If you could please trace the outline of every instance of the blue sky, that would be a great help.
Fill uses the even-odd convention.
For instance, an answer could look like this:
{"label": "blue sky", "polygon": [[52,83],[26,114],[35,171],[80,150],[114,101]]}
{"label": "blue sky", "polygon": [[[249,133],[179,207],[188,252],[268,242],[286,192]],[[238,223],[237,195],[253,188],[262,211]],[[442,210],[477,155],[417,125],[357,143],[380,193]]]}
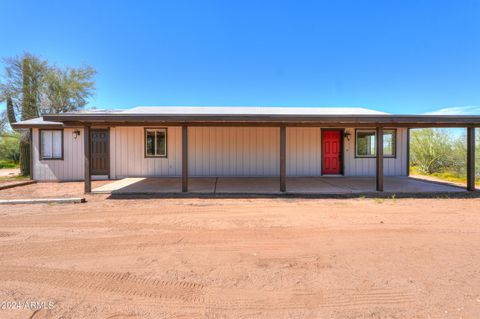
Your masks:
{"label": "blue sky", "polygon": [[435,111],[480,114],[480,1],[371,0],[331,1],[249,1],[37,1],[3,0],[2,5],[0,57],[6,57],[29,51],[58,64],[76,66],[86,63],[97,68],[97,94],[88,105],[100,108],[125,108],[140,105],[228,105],[275,106],[361,106],[394,113],[415,114]]}

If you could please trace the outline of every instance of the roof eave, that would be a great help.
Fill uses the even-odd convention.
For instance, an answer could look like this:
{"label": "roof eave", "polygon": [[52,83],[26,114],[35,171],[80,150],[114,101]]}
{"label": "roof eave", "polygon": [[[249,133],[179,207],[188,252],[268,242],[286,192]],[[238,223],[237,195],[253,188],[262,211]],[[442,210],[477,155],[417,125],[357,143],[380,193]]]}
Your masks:
{"label": "roof eave", "polygon": [[351,125],[376,124],[380,126],[388,125],[393,126],[397,125],[402,126],[420,127],[444,125],[450,127],[480,126],[480,116],[429,115],[390,115],[386,114],[364,115],[288,115],[281,114],[277,115],[214,115],[170,114],[166,115],[150,114],[63,114],[59,115],[48,115],[44,117],[47,121],[91,124],[96,123],[118,123],[122,125],[130,123],[189,123],[196,124],[207,123],[212,124],[216,123],[223,124],[242,123],[246,124],[250,123],[255,124],[276,124],[280,125],[299,124],[319,125],[336,123],[340,125]]}
{"label": "roof eave", "polygon": [[50,123],[46,124],[34,123],[31,124],[27,123],[12,123],[11,126],[12,128],[17,129],[22,129],[39,128],[43,129],[54,128],[62,128],[65,126],[64,125],[61,121],[60,123],[56,123],[54,124]]}

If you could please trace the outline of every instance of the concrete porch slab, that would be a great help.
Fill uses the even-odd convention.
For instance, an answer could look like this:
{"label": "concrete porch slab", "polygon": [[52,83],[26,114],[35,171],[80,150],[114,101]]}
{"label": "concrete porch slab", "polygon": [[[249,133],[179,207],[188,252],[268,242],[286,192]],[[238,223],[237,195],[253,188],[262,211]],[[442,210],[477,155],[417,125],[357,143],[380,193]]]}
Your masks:
{"label": "concrete porch slab", "polygon": [[400,177],[396,178],[386,178],[385,183],[385,192],[402,193],[437,193],[460,192],[466,192],[466,189],[449,183],[436,182],[406,177]]}
{"label": "concrete porch slab", "polygon": [[352,190],[337,183],[337,180],[340,180],[345,177],[328,177],[330,178],[322,177],[292,177],[287,179],[287,193],[310,194],[320,193],[327,194],[341,194],[352,193]]}
{"label": "concrete porch slab", "polygon": [[217,194],[245,193],[246,194],[274,194],[281,193],[279,189],[279,178],[275,177],[265,177],[261,178],[251,177],[219,177],[217,182],[216,193]]}
{"label": "concrete porch slab", "polygon": [[[279,178],[275,177],[195,177],[189,179],[189,193],[210,194],[282,194],[279,190]],[[350,194],[375,193],[375,179],[371,177],[289,177],[287,181],[287,194],[318,194],[341,195]],[[175,177],[167,177],[163,178],[126,178],[118,180],[94,189],[92,193],[135,194],[148,194],[152,193],[167,194],[181,194],[181,178]],[[403,177],[385,177],[385,193],[452,193],[465,192],[465,189],[452,185]]]}
{"label": "concrete porch slab", "polygon": [[[110,183],[97,188],[92,191],[94,193],[108,193],[123,194],[168,193],[181,193],[182,187],[181,178],[169,177],[162,178],[126,178],[113,181]],[[216,178],[196,178],[192,179],[189,179],[189,191],[193,193],[214,193]]]}

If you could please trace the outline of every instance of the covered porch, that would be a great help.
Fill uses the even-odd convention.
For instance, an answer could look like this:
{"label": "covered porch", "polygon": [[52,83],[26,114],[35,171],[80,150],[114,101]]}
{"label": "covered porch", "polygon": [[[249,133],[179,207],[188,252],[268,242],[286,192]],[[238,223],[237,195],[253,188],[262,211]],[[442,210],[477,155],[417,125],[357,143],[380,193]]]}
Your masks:
{"label": "covered porch", "polygon": [[[83,114],[65,114],[45,116],[46,120],[62,122],[65,127],[82,126],[84,131],[84,169],[85,193],[91,193],[92,165],[99,158],[92,158],[92,130],[102,127],[111,131],[126,127],[133,132],[137,126],[146,129],[144,138],[138,130],[127,139],[117,143],[113,149],[127,145],[119,158],[122,165],[132,167],[109,178],[140,177],[140,179],[128,178],[113,183],[108,187],[92,190],[96,192],[144,191],[157,187],[159,192],[172,193],[183,192],[215,194],[228,193],[278,194],[285,193],[320,193],[332,194],[384,192],[389,193],[409,193],[463,191],[458,187],[417,180],[409,178],[410,142],[409,130],[413,128],[426,128],[445,127],[466,129],[467,147],[466,169],[467,177],[465,188],[469,191],[475,191],[475,128],[480,125],[480,116],[414,115],[394,115],[363,110],[316,108],[272,108],[160,107],[156,108],[140,107],[130,111]],[[251,141],[243,134],[242,147],[236,145],[241,155],[236,160],[226,161],[231,169],[226,172],[217,171],[218,158],[235,142],[225,139],[213,146],[192,147],[199,140],[209,141],[215,136],[222,136],[222,131],[205,135],[200,139],[194,133],[200,128],[226,128],[230,130],[237,128],[268,128],[268,138],[254,148],[244,148]],[[151,145],[157,145],[157,136],[167,136],[167,128],[175,127],[174,163],[167,160],[160,164],[165,170],[150,170],[150,151],[134,145],[134,141],[147,141],[147,131],[148,127],[160,129]],[[299,128],[317,128],[319,132],[339,130],[335,143],[331,142],[327,152],[324,135],[316,146],[323,150],[305,147],[302,139],[288,138],[288,132]],[[344,143],[348,142],[352,135],[346,128],[353,130],[369,129],[371,137],[365,154],[356,153],[356,140],[350,141],[350,156],[357,170],[368,160],[368,169],[359,174],[347,171],[353,165],[345,165]],[[289,171],[289,164],[306,154],[306,149],[322,168],[312,169],[305,175],[301,172],[294,175],[311,177],[295,177]],[[401,129],[406,133],[404,143],[397,143],[402,156],[387,151],[384,147],[384,132]],[[248,161],[252,164],[261,164],[263,170],[234,172],[233,168],[244,165]],[[334,155],[337,170],[325,172],[323,165],[332,159],[326,156]],[[397,156],[399,161],[400,172],[390,171],[390,161]],[[168,137],[160,145],[165,151],[155,155],[168,159],[166,148]],[[152,178],[146,176],[175,176],[171,177]],[[292,147],[305,151],[297,154]],[[240,176],[272,176],[251,178]],[[108,163],[105,170],[111,172],[111,168]],[[202,164],[206,170],[196,170]],[[269,156],[261,157],[254,154],[265,154]],[[326,175],[342,175],[340,178]],[[107,150],[105,158],[110,156]],[[317,158],[322,153],[322,160]]]}
{"label": "covered porch", "polygon": [[[274,177],[194,177],[189,179],[189,192],[194,194],[215,195],[225,195],[234,194],[255,195],[268,194],[272,195],[285,193],[300,195],[316,194],[323,195],[359,195],[377,192],[375,177],[287,177],[288,188],[283,192],[278,188],[279,179]],[[178,177],[148,178],[138,178],[126,178],[117,180],[92,190],[93,193],[114,194],[182,194],[182,179]],[[408,177],[385,177],[385,185],[384,192],[388,194],[439,194],[464,192],[465,189],[451,184],[434,182]]]}
{"label": "covered porch", "polygon": [[[380,193],[389,194],[436,194],[465,192],[465,187],[451,184],[418,179],[409,176],[409,128],[407,128],[407,150],[405,168],[408,173],[404,176],[385,176],[385,164],[383,136],[384,127],[374,127],[377,137],[375,143],[376,153],[374,157],[374,176],[348,176],[344,174],[307,177],[289,176],[287,172],[287,126],[278,126],[278,157],[277,176],[258,176],[254,177],[217,175],[201,176],[191,176],[189,167],[195,165],[195,161],[189,160],[189,126],[181,125],[181,165],[180,176],[169,176],[155,177],[149,176],[123,177],[101,187],[91,190],[91,163],[90,150],[85,147],[85,192],[120,194],[172,194],[187,193],[211,195],[234,194],[249,194],[254,195],[277,194],[291,194],[304,195],[311,194],[346,195],[351,194],[355,195]],[[468,148],[467,169],[467,181],[466,190],[475,192],[475,127],[467,127]],[[90,145],[90,135],[88,132],[90,128],[85,126],[85,145]]]}

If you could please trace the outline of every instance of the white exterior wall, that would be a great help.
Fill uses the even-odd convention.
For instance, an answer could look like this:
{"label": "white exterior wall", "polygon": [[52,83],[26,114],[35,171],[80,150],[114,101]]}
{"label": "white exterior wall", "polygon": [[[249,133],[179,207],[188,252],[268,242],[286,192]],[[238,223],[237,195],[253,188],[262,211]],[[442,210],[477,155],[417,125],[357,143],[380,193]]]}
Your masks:
{"label": "white exterior wall", "polygon": [[[279,171],[279,128],[217,127],[188,127],[188,138],[189,176],[277,176]],[[181,152],[182,146],[181,127],[167,127],[167,158],[144,158],[144,127],[117,127],[110,130],[110,149],[111,157],[110,162],[112,178],[121,178],[129,176],[181,176],[181,169],[182,161]]]}
{"label": "white exterior wall", "polygon": [[110,129],[110,158],[111,178],[137,177],[150,176],[181,176],[181,157],[181,127],[167,127],[167,158],[145,158],[144,141],[144,127],[116,127]]}
{"label": "white exterior wall", "polygon": [[[33,179],[43,181],[74,181],[83,180],[84,176],[84,156],[83,139],[84,141],[83,129],[71,128],[64,129],[63,140],[64,141],[63,150],[64,160],[40,160],[39,149],[39,129],[32,129],[33,159]],[[80,135],[75,140],[73,137],[73,130],[80,130]]]}
{"label": "white exterior wall", "polygon": [[188,136],[189,175],[194,176],[277,176],[279,173],[279,166],[280,150],[279,145],[280,137],[279,128],[247,127],[189,127]]}
{"label": "white exterior wall", "polygon": [[[279,176],[279,128],[257,127],[188,127],[189,176]],[[144,158],[144,127],[111,127],[110,132],[110,174],[113,179],[128,177],[157,176],[181,176],[181,140],[181,127],[167,127],[167,158]],[[287,176],[321,176],[321,128],[287,127]],[[72,137],[73,129],[64,129],[64,161],[56,160],[38,161],[38,129],[33,129],[34,165],[34,180],[82,180],[84,164],[83,159],[83,129],[77,140]],[[375,158],[355,158],[355,129],[346,128],[346,132],[350,133],[350,141],[344,139],[344,160],[345,176],[375,176]],[[395,176],[406,175],[406,140],[407,130],[400,127],[397,131],[397,155],[395,159],[386,158],[384,166],[386,176]]]}
{"label": "white exterior wall", "polygon": [[[350,133],[350,142],[346,139],[344,140],[345,144],[344,146],[345,156],[345,176],[375,176],[376,166],[376,158],[355,158],[355,129],[351,128],[345,131]],[[396,145],[396,158],[384,158],[384,176],[407,176],[407,128],[397,128]]]}
{"label": "white exterior wall", "polygon": [[286,176],[321,176],[321,137],[320,128],[286,127]]}
{"label": "white exterior wall", "polygon": [[[305,128],[287,127],[287,176],[321,176],[321,128]],[[375,176],[376,166],[376,158],[355,158],[355,128],[346,128],[345,132],[350,134],[350,140],[344,138],[344,176]],[[407,176],[407,156],[406,152],[407,148],[407,128],[397,128],[396,158],[384,158],[384,172],[385,176]]]}

